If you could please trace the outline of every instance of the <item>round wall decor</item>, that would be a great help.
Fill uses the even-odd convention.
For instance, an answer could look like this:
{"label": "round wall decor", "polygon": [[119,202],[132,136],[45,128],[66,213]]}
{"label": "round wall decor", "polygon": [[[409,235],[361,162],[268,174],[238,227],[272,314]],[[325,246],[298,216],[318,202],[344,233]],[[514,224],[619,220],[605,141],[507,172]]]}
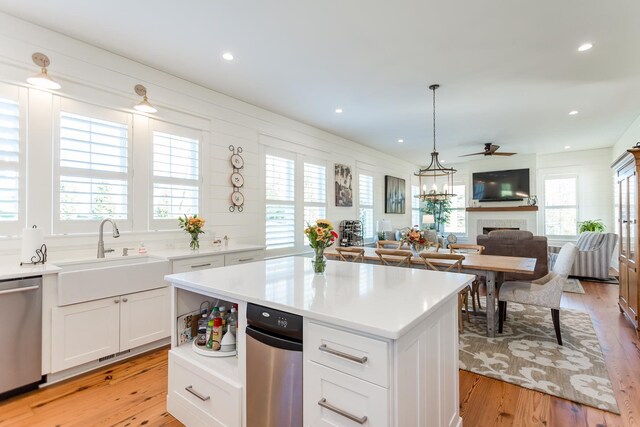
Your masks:
{"label": "round wall decor", "polygon": [[231,199],[231,204],[228,211],[232,212],[236,211],[243,212],[244,196],[240,191],[240,189],[244,184],[244,178],[239,171],[244,167],[244,160],[241,155],[242,151],[242,147],[237,147],[237,149],[231,144],[228,149],[233,153],[230,160],[233,170],[230,178],[233,189],[230,197]]}

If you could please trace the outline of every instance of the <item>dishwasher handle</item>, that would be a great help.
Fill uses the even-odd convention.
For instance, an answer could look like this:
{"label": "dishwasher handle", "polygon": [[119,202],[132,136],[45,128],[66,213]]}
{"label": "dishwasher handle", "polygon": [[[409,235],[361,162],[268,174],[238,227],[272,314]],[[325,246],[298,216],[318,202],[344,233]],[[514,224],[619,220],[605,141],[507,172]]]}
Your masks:
{"label": "dishwasher handle", "polygon": [[296,351],[302,351],[303,347],[301,342],[288,339],[277,336],[260,330],[256,328],[251,326],[246,326],[246,334],[250,337],[260,342],[269,346],[285,350]]}
{"label": "dishwasher handle", "polygon": [[0,291],[0,295],[8,294],[13,293],[24,292],[34,290],[38,290],[40,286],[31,286],[27,287],[18,287]]}

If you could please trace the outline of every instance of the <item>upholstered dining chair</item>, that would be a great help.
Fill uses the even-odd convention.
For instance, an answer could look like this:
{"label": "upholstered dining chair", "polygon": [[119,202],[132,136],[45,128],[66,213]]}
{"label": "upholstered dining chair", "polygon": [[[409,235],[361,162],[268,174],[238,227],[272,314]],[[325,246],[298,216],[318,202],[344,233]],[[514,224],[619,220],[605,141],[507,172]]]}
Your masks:
{"label": "upholstered dining chair", "polygon": [[380,260],[382,265],[390,265],[401,266],[405,264],[408,268],[411,264],[411,259],[413,255],[412,251],[406,250],[380,249],[376,249],[375,253],[377,254]]}
{"label": "upholstered dining chair", "polygon": [[[419,255],[424,264],[426,269],[430,269],[436,271],[454,271],[461,272],[462,262],[465,258],[463,254],[430,252],[421,252]],[[460,333],[464,331],[462,308],[464,305],[466,308],[467,321],[470,321],[468,305],[469,285],[467,287],[458,293],[459,321],[458,325]],[[433,262],[443,261],[444,260],[448,260],[453,262],[441,267],[433,264]]]}
{"label": "upholstered dining chair", "polygon": [[338,256],[340,257],[340,261],[345,261],[358,262],[356,261],[364,262],[364,248],[349,247],[345,248],[336,248],[336,252],[338,252]]}
{"label": "upholstered dining chair", "polygon": [[[467,253],[482,254],[485,249],[485,247],[481,245],[471,244],[449,244],[450,253]],[[470,292],[471,294],[472,305],[474,313],[477,313],[476,306],[476,301],[479,309],[482,309],[480,298],[479,289],[482,279],[477,275],[475,279],[472,283]]]}
{"label": "upholstered dining chair", "polygon": [[500,289],[498,301],[499,307],[499,333],[502,333],[507,310],[507,302],[513,302],[541,307],[550,308],[558,345],[562,345],[559,316],[560,303],[564,285],[570,272],[578,252],[577,247],[572,243],[566,243],[559,252],[552,271],[542,278],[529,282],[512,281],[503,283]]}
{"label": "upholstered dining chair", "polygon": [[365,251],[364,248],[358,247],[339,247],[335,249],[338,254],[341,261],[345,261],[358,262],[356,261],[364,262],[364,255]]}

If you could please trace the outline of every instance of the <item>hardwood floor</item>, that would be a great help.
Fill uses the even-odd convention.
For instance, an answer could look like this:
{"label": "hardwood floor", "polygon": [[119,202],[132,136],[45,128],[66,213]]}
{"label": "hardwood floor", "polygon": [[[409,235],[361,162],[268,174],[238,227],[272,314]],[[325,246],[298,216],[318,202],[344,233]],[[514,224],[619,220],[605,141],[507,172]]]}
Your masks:
{"label": "hardwood floor", "polygon": [[120,363],[103,368],[64,382],[16,397],[0,403],[0,426],[48,426],[120,426],[124,427],[143,426],[183,426],[166,412],[167,374],[167,348],[163,348]]}
{"label": "hardwood floor", "polygon": [[461,412],[465,427],[510,426],[516,427],[525,426],[592,427],[617,426],[640,426],[640,343],[630,323],[622,317],[617,305],[618,285],[582,281],[586,294],[563,293],[562,307],[577,309],[589,312],[601,346],[621,414],[620,416],[576,403],[464,371],[460,371],[460,390]]}
{"label": "hardwood floor", "polygon": [[[640,426],[640,343],[628,321],[624,320],[616,304],[618,287],[614,285],[581,281],[587,294],[563,294],[562,307],[585,310],[590,313],[602,348],[621,412],[620,416],[464,371],[460,371],[460,389],[461,411],[465,427],[513,426],[517,427],[540,426],[576,427],[587,426]],[[166,412],[167,372],[167,349],[165,348],[92,372],[71,380],[20,396],[0,403],[0,427],[11,426],[182,426]]]}

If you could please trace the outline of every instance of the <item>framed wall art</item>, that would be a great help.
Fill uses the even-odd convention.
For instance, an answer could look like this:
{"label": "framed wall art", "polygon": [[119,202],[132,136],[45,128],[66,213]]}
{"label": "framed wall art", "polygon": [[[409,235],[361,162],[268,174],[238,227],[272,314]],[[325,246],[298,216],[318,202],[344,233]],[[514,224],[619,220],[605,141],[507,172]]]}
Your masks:
{"label": "framed wall art", "polygon": [[405,214],[406,188],[405,180],[400,178],[389,176],[385,176],[385,213],[396,214]]}
{"label": "framed wall art", "polygon": [[353,195],[352,184],[353,178],[351,168],[349,165],[335,164],[335,205],[338,207],[349,207],[353,206]]}

